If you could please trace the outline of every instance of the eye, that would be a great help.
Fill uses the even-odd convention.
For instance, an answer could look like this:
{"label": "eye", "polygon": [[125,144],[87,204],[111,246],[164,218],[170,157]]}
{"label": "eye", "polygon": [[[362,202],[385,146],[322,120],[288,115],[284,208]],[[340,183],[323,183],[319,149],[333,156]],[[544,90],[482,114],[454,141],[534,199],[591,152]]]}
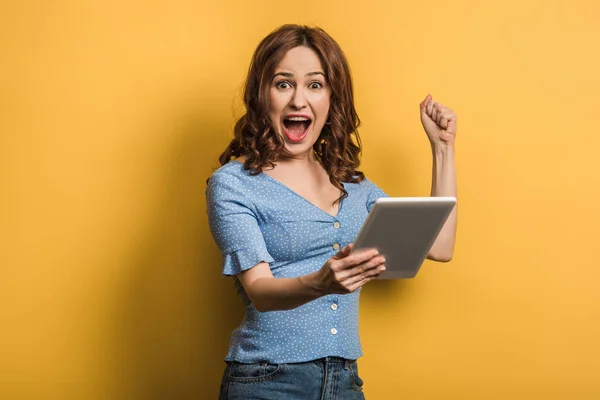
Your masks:
{"label": "eye", "polygon": [[312,89],[319,89],[323,87],[323,86],[320,82],[316,81],[311,83],[310,83],[309,87]]}
{"label": "eye", "polygon": [[286,81],[281,81],[275,84],[278,89],[287,89],[292,87],[290,83]]}

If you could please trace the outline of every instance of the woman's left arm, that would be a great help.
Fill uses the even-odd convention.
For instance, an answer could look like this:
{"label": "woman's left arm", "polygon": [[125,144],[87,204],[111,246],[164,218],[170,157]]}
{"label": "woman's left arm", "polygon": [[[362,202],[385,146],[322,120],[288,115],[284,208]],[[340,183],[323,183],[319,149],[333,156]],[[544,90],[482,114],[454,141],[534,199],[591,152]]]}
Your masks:
{"label": "woman's left arm", "polygon": [[[421,111],[421,121],[431,145],[433,158],[432,177],[431,196],[440,196],[457,197],[457,190],[454,147],[456,134],[456,123],[457,117],[454,111],[434,101],[429,94],[420,105]],[[427,258],[434,261],[447,262],[451,260],[453,256],[456,236],[457,222],[457,206],[455,206],[445,223],[430,251]]]}

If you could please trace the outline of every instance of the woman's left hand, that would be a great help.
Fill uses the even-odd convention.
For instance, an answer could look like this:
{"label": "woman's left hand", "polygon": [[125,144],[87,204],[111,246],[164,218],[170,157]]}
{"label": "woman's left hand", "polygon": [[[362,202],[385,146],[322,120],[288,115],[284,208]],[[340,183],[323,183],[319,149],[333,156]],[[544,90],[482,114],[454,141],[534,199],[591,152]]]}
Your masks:
{"label": "woman's left hand", "polygon": [[420,115],[422,124],[429,139],[432,145],[444,145],[453,144],[456,136],[456,128],[457,116],[455,112],[449,108],[432,100],[432,95],[428,95],[420,104]]}

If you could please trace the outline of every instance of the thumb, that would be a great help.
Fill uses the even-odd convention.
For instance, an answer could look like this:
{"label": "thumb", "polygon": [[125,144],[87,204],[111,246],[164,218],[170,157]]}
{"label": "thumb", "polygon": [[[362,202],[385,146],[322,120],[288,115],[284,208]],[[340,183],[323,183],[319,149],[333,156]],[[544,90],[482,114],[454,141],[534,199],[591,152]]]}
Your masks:
{"label": "thumb", "polygon": [[432,97],[429,93],[424,100],[420,103],[420,110],[422,115],[426,115],[427,113],[427,108],[429,104],[432,100]]}
{"label": "thumb", "polygon": [[340,250],[334,257],[336,259],[340,259],[344,258],[348,256],[352,250],[353,246],[353,244],[349,244],[341,249]]}
{"label": "thumb", "polygon": [[455,118],[453,118],[448,121],[448,125],[446,129],[448,133],[455,133],[456,131],[456,122]]}

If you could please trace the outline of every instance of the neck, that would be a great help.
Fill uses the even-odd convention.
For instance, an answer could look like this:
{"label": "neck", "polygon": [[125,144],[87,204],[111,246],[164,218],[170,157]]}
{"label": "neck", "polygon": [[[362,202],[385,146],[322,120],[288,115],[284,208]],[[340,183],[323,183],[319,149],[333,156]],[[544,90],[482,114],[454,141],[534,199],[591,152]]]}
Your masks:
{"label": "neck", "polygon": [[293,155],[281,155],[278,160],[278,163],[285,164],[291,166],[303,166],[312,165],[318,162],[314,155],[312,148],[310,151],[301,154]]}

